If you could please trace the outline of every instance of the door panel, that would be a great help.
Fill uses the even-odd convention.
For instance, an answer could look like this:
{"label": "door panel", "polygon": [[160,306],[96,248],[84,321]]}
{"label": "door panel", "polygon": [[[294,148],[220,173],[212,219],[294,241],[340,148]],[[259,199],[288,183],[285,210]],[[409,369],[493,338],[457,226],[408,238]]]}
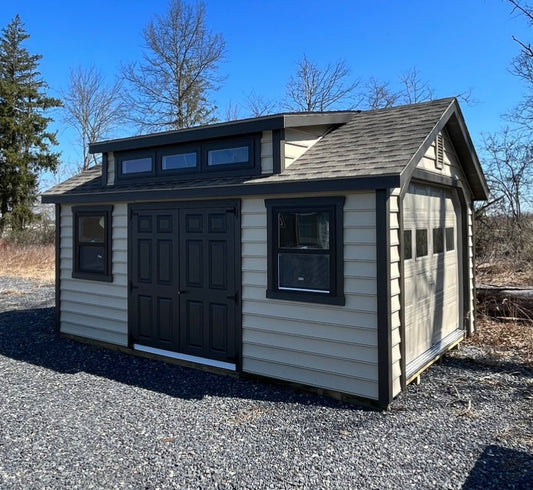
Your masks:
{"label": "door panel", "polygon": [[[182,258],[186,266],[182,269],[181,284],[184,289],[180,297],[180,329],[181,351],[187,354],[225,361],[235,361],[235,309],[236,286],[235,255],[235,215],[230,212],[221,213],[218,208],[211,209],[181,209],[180,214],[182,226],[180,228],[180,248],[184,253]],[[191,313],[194,305],[194,315]]]}
{"label": "door panel", "polygon": [[166,210],[162,212],[155,209],[141,209],[133,213],[130,225],[130,293],[129,323],[132,342],[161,349],[177,351],[178,347],[178,302],[177,298],[178,280],[177,260],[178,256],[177,243],[175,237],[178,227],[178,212]]}
{"label": "door panel", "polygon": [[237,296],[239,272],[236,268],[236,251],[237,213],[235,209],[221,212],[221,207],[177,207],[170,210],[160,205],[132,205],[132,218],[130,222],[130,299],[129,318],[131,341],[138,344],[195,356],[230,362],[237,362]]}
{"label": "door panel", "polygon": [[[449,228],[460,231],[460,209],[454,192],[442,189],[412,184],[404,199],[403,217],[405,230],[411,230],[413,237],[417,230],[427,230],[427,250],[424,256],[417,256],[415,247],[411,258],[404,260],[405,313],[405,327],[406,363],[414,361],[453,332],[462,328],[460,317],[461,308],[460,301],[460,261],[458,257],[458,231],[455,232],[454,244],[449,244],[445,230]],[[438,243],[439,236],[434,233],[435,228],[441,230],[442,243]]]}

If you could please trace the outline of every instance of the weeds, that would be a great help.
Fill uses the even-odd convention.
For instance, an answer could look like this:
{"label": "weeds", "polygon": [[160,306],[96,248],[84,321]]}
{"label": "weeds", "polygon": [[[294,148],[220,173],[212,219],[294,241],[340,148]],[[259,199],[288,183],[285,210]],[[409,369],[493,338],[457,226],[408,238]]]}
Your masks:
{"label": "weeds", "polygon": [[4,249],[0,250],[0,276],[13,277],[18,277],[28,279],[34,279],[41,282],[50,283],[54,282],[55,278],[55,250],[53,245],[18,245],[10,244]]}

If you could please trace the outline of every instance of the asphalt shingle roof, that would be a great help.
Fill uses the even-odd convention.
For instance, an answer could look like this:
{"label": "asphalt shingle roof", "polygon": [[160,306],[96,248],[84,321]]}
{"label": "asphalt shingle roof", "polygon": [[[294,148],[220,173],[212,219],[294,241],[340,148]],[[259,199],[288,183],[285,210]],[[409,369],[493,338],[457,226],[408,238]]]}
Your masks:
{"label": "asphalt shingle roof", "polygon": [[380,176],[401,175],[436,126],[455,99],[447,98],[428,102],[377,110],[354,112],[352,118],[346,123],[332,130],[281,173],[268,176],[254,176],[219,178],[205,178],[159,182],[123,183],[114,187],[102,187],[100,164],[54,187],[43,195],[53,201],[53,195],[108,194],[119,191],[164,190],[176,190],[220,186],[270,184],[284,182],[295,182]]}

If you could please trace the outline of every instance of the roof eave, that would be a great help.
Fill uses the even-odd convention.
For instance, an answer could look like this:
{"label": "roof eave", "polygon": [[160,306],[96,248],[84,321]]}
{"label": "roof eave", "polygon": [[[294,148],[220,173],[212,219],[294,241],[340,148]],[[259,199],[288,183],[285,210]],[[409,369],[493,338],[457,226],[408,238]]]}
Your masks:
{"label": "roof eave", "polygon": [[159,133],[91,143],[89,147],[89,153],[101,153],[140,149],[158,146],[191,142],[217,138],[241,136],[247,134],[259,133],[263,131],[322,125],[329,125],[333,126],[345,124],[353,117],[355,111],[341,111],[339,112],[307,113],[289,113],[215,124]]}

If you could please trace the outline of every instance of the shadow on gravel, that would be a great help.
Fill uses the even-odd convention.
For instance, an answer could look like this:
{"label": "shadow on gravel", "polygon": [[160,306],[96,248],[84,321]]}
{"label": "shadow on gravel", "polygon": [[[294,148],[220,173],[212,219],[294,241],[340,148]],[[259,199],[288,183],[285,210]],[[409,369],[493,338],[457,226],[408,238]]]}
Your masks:
{"label": "shadow on gravel", "polygon": [[130,385],[184,399],[201,399],[207,395],[282,402],[291,402],[328,407],[347,408],[366,411],[372,409],[339,402],[328,398],[262,383],[215,374],[136,356],[71,340],[60,336],[56,329],[54,320],[55,308],[40,308],[39,309],[17,310],[0,313],[0,355],[19,361],[43,367],[60,373],[71,374],[82,372]]}
{"label": "shadow on gravel", "polygon": [[517,362],[507,361],[494,361],[489,358],[473,359],[466,357],[457,357],[452,354],[447,354],[444,359],[447,365],[451,367],[456,367],[462,369],[468,369],[469,371],[483,373],[489,370],[493,371],[495,373],[505,373],[513,375],[533,377],[533,368]]}
{"label": "shadow on gravel", "polygon": [[531,489],[533,481],[533,458],[530,454],[494,445],[487,447],[478,459],[463,486],[463,490],[486,489],[492,488],[497,489]]}

